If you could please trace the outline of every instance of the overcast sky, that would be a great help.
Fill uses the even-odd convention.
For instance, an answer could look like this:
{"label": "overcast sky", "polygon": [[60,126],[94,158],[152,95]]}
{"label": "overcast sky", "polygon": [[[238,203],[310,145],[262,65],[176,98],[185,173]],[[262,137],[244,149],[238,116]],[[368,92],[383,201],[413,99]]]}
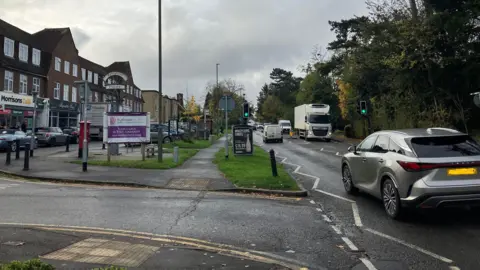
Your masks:
{"label": "overcast sky", "polygon": [[[299,75],[298,67],[308,61],[314,46],[324,47],[334,38],[327,21],[351,18],[355,15],[363,15],[367,13],[366,6],[363,0],[163,0],[162,4],[163,56],[163,92],[173,97],[178,91],[186,94],[187,84],[189,95],[195,95],[198,101],[205,96],[205,84],[215,81],[215,65],[220,62],[219,75],[220,79],[231,78],[245,85],[248,100],[255,101],[260,88],[268,79],[270,71],[277,67],[290,70]],[[115,61],[131,61],[135,83],[143,89],[158,89],[158,0],[0,0],[0,18],[31,33],[45,28],[70,27],[81,55],[92,61],[102,65],[108,65]]]}

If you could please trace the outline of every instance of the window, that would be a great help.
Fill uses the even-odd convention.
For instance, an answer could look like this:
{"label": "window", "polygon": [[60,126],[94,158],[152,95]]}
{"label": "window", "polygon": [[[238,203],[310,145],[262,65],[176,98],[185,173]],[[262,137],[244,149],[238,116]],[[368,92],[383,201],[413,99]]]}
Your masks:
{"label": "window", "polygon": [[82,80],[86,80],[86,70],[83,68],[81,68]]}
{"label": "window", "polygon": [[375,136],[372,136],[368,137],[363,141],[362,141],[358,147],[358,150],[361,151],[367,151],[371,150],[377,138],[376,134]]}
{"label": "window", "polygon": [[422,137],[412,138],[411,141],[412,146],[418,157],[423,157],[427,158],[434,157],[451,157],[474,156],[480,155],[480,147],[470,136],[464,135],[459,136],[431,137]]}
{"label": "window", "polygon": [[39,95],[40,93],[40,78],[34,77],[33,76],[32,85],[32,90],[38,93]]}
{"label": "window", "polygon": [[55,70],[57,71],[61,71],[61,59],[57,57],[55,57]]}
{"label": "window", "polygon": [[73,102],[77,102],[77,88],[72,86],[72,96],[71,101]]}
{"label": "window", "polygon": [[78,76],[77,72],[78,66],[76,64],[72,64],[72,74],[75,78],[76,77]]}
{"label": "window", "polygon": [[10,57],[14,58],[14,40],[10,39],[6,37],[4,37],[4,55]]}
{"label": "window", "polygon": [[69,85],[64,85],[63,94],[63,100],[68,101],[69,101]]}
{"label": "window", "polygon": [[27,79],[28,79],[26,75],[21,74],[19,77],[19,94],[27,94]]}
{"label": "window", "polygon": [[385,153],[388,152],[389,142],[389,137],[384,135],[380,135],[376,141],[374,146],[372,149],[373,152],[381,153]]}
{"label": "window", "polygon": [[28,62],[28,45],[27,45],[20,43],[19,46],[19,60],[24,62]]}
{"label": "window", "polygon": [[54,98],[56,99],[60,99],[60,83],[56,82],[55,84],[54,93]]}
{"label": "window", "polygon": [[8,92],[12,92],[13,91],[13,87],[14,73],[10,71],[6,70],[5,69],[4,86],[4,91]]}
{"label": "window", "polygon": [[87,75],[88,74],[87,80],[89,80],[87,81],[91,83],[92,81],[92,71],[88,71]]}
{"label": "window", "polygon": [[64,73],[69,74],[70,74],[70,65],[69,61],[64,61]]}
{"label": "window", "polygon": [[96,73],[94,73],[94,84],[98,84],[98,74]]}
{"label": "window", "polygon": [[37,49],[33,48],[32,51],[32,63],[33,65],[40,66],[41,58],[41,51]]}

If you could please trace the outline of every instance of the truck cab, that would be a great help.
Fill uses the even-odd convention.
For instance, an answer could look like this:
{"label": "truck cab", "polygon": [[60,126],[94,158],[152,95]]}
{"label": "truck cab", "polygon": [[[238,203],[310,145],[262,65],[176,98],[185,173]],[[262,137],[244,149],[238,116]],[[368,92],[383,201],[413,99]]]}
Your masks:
{"label": "truck cab", "polygon": [[332,134],[332,127],[330,113],[330,106],[326,104],[303,104],[295,108],[295,127],[298,132],[300,137],[306,140],[311,139],[322,139],[326,141],[330,141]]}

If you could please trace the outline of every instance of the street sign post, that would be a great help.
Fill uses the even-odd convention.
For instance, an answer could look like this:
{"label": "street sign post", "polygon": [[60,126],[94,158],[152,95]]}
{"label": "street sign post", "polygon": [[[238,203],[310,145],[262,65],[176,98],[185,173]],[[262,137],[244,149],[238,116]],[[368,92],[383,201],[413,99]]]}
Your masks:
{"label": "street sign post", "polygon": [[219,104],[219,108],[224,111],[225,111],[225,134],[226,138],[225,143],[225,158],[228,159],[229,152],[228,149],[228,112],[233,110],[235,107],[235,103],[234,99],[231,96],[225,95],[220,99]]}
{"label": "street sign post", "polygon": [[233,149],[234,155],[252,155],[254,147],[253,146],[253,131],[251,127],[247,125],[236,125],[232,127],[233,143]]}

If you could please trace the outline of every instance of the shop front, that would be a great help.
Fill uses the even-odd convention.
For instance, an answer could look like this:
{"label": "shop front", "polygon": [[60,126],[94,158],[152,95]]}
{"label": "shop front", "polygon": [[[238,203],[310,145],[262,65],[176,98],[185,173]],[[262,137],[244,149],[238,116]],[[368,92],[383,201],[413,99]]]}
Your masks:
{"label": "shop front", "polygon": [[[33,100],[33,96],[21,95],[13,93],[1,92],[0,95],[0,126],[4,127],[13,128],[19,128],[24,121],[27,121],[28,125],[28,129],[32,127],[33,113],[34,107]],[[37,98],[37,115],[43,111],[45,105],[44,99],[40,98]]]}
{"label": "shop front", "polygon": [[53,99],[49,99],[49,127],[58,127],[62,128],[71,127],[76,127],[78,123],[79,105],[78,103],[70,102],[61,100]]}

